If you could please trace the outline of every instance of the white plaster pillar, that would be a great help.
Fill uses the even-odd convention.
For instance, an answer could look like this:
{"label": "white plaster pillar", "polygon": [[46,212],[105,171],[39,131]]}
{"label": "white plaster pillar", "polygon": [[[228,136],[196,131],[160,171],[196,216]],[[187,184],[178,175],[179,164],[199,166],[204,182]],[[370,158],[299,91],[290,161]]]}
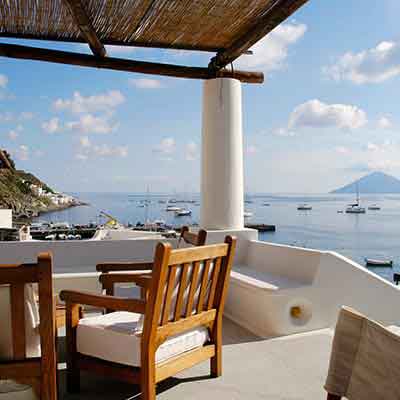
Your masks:
{"label": "white plaster pillar", "polygon": [[204,81],[203,90],[202,141],[201,190],[201,202],[200,223],[201,227],[212,230],[233,229],[244,229],[243,208],[243,150],[241,85],[240,81],[228,78],[218,78]]}

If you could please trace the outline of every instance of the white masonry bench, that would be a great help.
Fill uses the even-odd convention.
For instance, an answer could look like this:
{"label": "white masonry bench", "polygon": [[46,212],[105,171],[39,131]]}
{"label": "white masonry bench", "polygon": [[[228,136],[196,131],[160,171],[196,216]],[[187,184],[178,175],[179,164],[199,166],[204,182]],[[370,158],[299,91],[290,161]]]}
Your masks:
{"label": "white masonry bench", "polygon": [[231,273],[231,280],[225,312],[226,316],[261,337],[269,337],[290,334],[314,329],[318,329],[326,324],[320,320],[317,302],[312,294],[315,279],[319,268],[321,252],[315,252],[297,248],[256,241],[251,241],[247,250],[247,255],[235,264]]}

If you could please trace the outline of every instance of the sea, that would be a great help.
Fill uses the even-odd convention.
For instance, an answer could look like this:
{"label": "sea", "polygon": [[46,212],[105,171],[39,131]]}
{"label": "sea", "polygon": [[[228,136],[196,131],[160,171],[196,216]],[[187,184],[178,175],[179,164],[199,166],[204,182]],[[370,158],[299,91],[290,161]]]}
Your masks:
{"label": "sea", "polygon": [[[255,194],[246,196],[245,210],[253,213],[253,217],[247,218],[245,222],[271,224],[276,226],[276,232],[259,233],[260,240],[269,242],[323,250],[333,250],[365,266],[365,258],[385,260],[393,260],[393,268],[369,268],[374,272],[388,280],[393,282],[393,272],[400,272],[400,194],[362,195],[361,205],[366,207],[377,204],[381,210],[367,210],[366,214],[346,214],[344,211],[347,205],[355,201],[354,195],[325,194],[317,195],[289,194]],[[70,193],[90,205],[77,207],[41,215],[38,221],[67,222],[71,224],[101,223],[106,220],[99,215],[102,210],[125,224],[143,223],[147,220],[162,220],[173,226],[199,223],[200,203],[200,194],[173,194],[175,195],[136,193]],[[174,213],[165,211],[167,201],[173,198],[180,200],[192,200],[196,203],[176,205],[191,209],[192,213],[191,217],[176,217]],[[297,206],[304,203],[313,207],[311,211],[298,211]]]}

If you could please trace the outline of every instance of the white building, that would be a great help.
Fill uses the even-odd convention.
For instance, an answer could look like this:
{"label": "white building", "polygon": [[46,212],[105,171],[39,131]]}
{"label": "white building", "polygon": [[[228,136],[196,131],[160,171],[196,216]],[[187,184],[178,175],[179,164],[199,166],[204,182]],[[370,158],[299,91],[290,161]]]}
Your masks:
{"label": "white building", "polygon": [[0,229],[7,229],[12,228],[12,210],[10,209],[0,209]]}

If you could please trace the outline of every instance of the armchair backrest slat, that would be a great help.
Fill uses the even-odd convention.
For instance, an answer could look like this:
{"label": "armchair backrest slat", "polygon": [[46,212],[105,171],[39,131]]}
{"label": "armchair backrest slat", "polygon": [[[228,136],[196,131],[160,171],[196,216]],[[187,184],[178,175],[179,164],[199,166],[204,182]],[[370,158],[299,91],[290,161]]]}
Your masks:
{"label": "armchair backrest slat", "polygon": [[26,357],[26,343],[25,320],[25,284],[23,283],[10,284],[10,291],[11,323],[12,334],[13,352],[13,356],[14,360],[24,360]]}
{"label": "armchair backrest slat", "polygon": [[[164,341],[166,339],[165,332],[174,331],[173,326],[185,326],[189,328],[203,325],[209,327],[213,324],[209,315],[222,316],[225,295],[233,260],[236,239],[227,236],[226,243],[185,249],[172,250],[171,245],[167,243],[159,243],[156,250],[156,257],[152,275],[153,286],[149,293],[148,304],[149,309],[146,310],[143,335],[160,344],[157,335],[161,335]],[[209,314],[214,309],[216,314]],[[208,313],[207,317],[204,313]]]}

